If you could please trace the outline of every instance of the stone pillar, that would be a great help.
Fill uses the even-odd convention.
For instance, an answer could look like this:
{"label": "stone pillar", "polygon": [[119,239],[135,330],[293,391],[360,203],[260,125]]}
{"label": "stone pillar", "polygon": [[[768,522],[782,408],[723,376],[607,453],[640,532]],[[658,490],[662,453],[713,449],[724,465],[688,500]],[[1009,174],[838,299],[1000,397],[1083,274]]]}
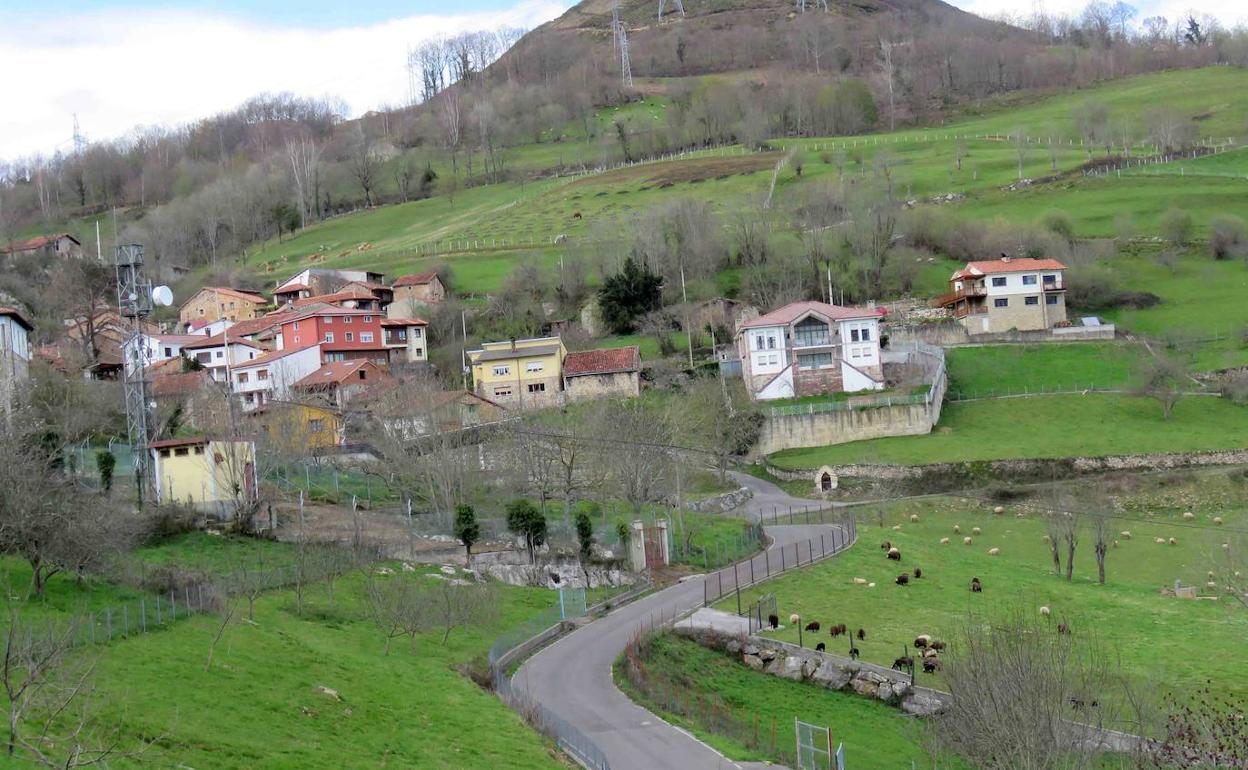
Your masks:
{"label": "stone pillar", "polygon": [[661,544],[662,562],[664,566],[669,565],[670,561],[669,519],[657,519],[656,524]]}
{"label": "stone pillar", "polygon": [[638,519],[631,523],[628,550],[630,566],[634,572],[641,572],[646,568],[644,523]]}

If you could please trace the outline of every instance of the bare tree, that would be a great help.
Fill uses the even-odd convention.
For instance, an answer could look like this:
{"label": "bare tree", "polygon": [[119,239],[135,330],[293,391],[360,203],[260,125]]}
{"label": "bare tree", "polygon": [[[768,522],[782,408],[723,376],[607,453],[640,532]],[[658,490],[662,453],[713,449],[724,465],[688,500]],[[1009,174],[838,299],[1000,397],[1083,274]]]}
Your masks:
{"label": "bare tree", "polygon": [[286,142],[286,152],[291,168],[293,191],[297,208],[300,214],[301,227],[306,227],[314,217],[317,210],[316,193],[314,187],[314,179],[317,175],[320,156],[320,151],[313,139],[301,138]]}
{"label": "bare tree", "polygon": [[365,205],[369,207],[373,205],[372,192],[376,182],[377,157],[372,139],[361,124],[357,124],[350,138],[348,149],[348,159],[352,175],[360,186],[365,196]]}
{"label": "bare tree", "polygon": [[1137,396],[1155,399],[1162,408],[1163,418],[1168,420],[1190,382],[1190,377],[1184,364],[1177,358],[1158,353],[1151,356],[1141,365],[1133,391]]}
{"label": "bare tree", "polygon": [[1109,516],[1097,512],[1089,517],[1090,529],[1092,534],[1094,551],[1098,569],[1098,582],[1104,585],[1106,577],[1106,569],[1105,564],[1110,542],[1112,538],[1109,527]]}
{"label": "bare tree", "polygon": [[1033,614],[1014,608],[993,619],[969,615],[941,665],[945,684],[952,697],[948,709],[934,717],[930,735],[941,747],[986,770],[1080,770],[1097,766],[1100,757],[1110,751],[1104,729],[1119,726],[1126,688],[1115,662],[1088,633],[1062,634]]}

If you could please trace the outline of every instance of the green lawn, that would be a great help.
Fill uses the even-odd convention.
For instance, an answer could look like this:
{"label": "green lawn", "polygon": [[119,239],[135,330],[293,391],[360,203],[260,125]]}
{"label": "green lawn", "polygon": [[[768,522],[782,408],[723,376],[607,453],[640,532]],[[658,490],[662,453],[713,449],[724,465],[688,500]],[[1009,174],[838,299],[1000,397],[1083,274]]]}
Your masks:
{"label": "green lawn", "polygon": [[[888,506],[882,513],[859,512],[859,543],[839,557],[775,580],[741,598],[743,604],[765,591],[777,595],[779,615],[800,614],[805,622],[819,620],[825,627],[839,623],[866,630],[866,641],[857,643],[865,659],[888,666],[922,632],[944,639],[954,638],[968,610],[988,615],[1010,606],[1052,608],[1054,623],[1066,621],[1076,634],[1092,637],[1120,656],[1122,669],[1138,681],[1169,687],[1212,679],[1232,697],[1248,697],[1241,641],[1248,632],[1248,612],[1226,597],[1213,601],[1180,600],[1161,596],[1158,591],[1179,579],[1189,585],[1203,585],[1227,534],[1211,523],[1214,512],[1224,516],[1229,530],[1248,522],[1244,511],[1198,510],[1197,520],[1185,523],[1176,511],[1137,512],[1111,523],[1111,532],[1132,531],[1131,540],[1115,534],[1118,544],[1107,552],[1107,585],[1097,584],[1090,534],[1083,532],[1073,583],[1054,575],[1044,537],[1045,526],[1033,510],[1016,519],[1021,506],[1010,504],[1003,515],[994,515],[986,504],[950,499],[935,499]],[[921,565],[924,577],[904,587],[895,584],[894,577]],[[878,545],[886,539],[903,554],[900,564],[886,559]],[[985,587],[980,595],[969,592],[969,581],[977,575]],[[776,636],[796,643],[796,629],[781,629]],[[961,542],[974,527],[982,528],[969,547]],[[920,674],[920,683],[940,686],[939,678]],[[1156,544],[1156,538],[1177,538],[1178,545]],[[874,587],[854,584],[854,577],[875,583]],[[721,608],[735,611],[735,598]],[[996,547],[1002,555],[991,557],[987,550]],[[820,640],[805,635],[808,646]]]}
{"label": "green lawn", "polygon": [[1042,390],[1072,390],[1093,388],[1119,388],[1128,382],[1140,360],[1141,352],[1135,347],[1123,344],[1085,343],[1080,344],[996,345],[977,347],[949,348],[946,352],[950,392],[968,396],[1014,393]]}
{"label": "green lawn", "polygon": [[892,437],[830,446],[785,450],[768,458],[774,466],[786,469],[811,469],[824,465],[866,462],[914,464],[1033,457],[1058,457],[1210,450],[1248,447],[1248,409],[1217,397],[1186,397],[1178,403],[1170,419],[1163,419],[1160,406],[1155,401],[1128,396],[1091,394],[1000,399],[945,404],[938,427],[929,435]]}
{"label": "green lawn", "polygon": [[[920,744],[922,725],[895,708],[851,693],[835,692],[754,672],[726,655],[705,648],[690,640],[668,635],[655,638],[645,659],[650,678],[671,684],[688,701],[723,704],[744,724],[757,725],[762,750],[748,748],[744,741],[752,739],[752,733],[735,739],[706,729],[705,720],[679,715],[640,695],[618,674],[616,680],[636,699],[659,712],[667,720],[692,731],[698,737],[733,759],[760,761],[781,759],[770,750],[773,729],[776,743],[790,761],[795,748],[794,719],[830,727],[835,743],[844,743],[847,764],[857,770],[896,770],[913,762],[924,767],[926,755]],[[962,769],[963,765],[955,761],[941,767]]]}

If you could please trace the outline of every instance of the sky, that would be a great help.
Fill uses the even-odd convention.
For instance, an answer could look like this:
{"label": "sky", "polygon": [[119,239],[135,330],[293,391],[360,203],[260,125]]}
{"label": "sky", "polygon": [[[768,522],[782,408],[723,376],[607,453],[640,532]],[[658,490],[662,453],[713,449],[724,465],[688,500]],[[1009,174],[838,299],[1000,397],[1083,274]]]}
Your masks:
{"label": "sky", "polygon": [[[403,103],[408,89],[404,65],[407,48],[435,35],[508,26],[532,28],[561,14],[574,0],[462,0],[456,4],[429,0],[0,0],[0,121],[0,159],[71,150],[75,114],[87,139],[113,139],[142,126],[184,124],[231,108],[259,93],[288,91],[305,96],[327,95],[343,99],[353,116],[383,105]],[[1177,17],[1193,6],[1230,24],[1248,17],[1242,0],[1136,0],[1141,17],[1159,14]],[[954,4],[978,14],[1030,13],[1035,5],[1007,0],[953,0]],[[1087,0],[1044,0],[1049,12],[1076,12]]]}

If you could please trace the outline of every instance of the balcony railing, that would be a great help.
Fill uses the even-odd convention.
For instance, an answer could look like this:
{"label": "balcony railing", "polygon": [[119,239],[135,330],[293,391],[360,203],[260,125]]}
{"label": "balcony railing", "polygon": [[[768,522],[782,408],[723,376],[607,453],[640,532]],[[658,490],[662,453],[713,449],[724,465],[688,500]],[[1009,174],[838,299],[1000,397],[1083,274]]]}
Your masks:
{"label": "balcony railing", "polygon": [[987,296],[987,288],[980,286],[969,286],[959,290],[945,294],[936,299],[932,304],[938,307],[946,306],[965,299],[979,297]]}

